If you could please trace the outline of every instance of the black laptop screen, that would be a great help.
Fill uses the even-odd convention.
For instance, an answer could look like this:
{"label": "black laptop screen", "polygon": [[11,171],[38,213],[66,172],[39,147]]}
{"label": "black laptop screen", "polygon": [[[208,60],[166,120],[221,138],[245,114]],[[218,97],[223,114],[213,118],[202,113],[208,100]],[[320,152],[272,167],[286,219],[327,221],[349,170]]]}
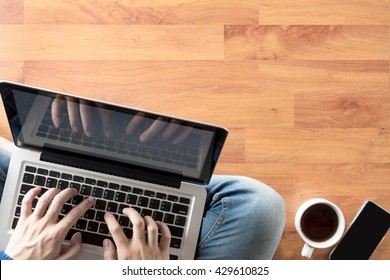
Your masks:
{"label": "black laptop screen", "polygon": [[0,86],[2,98],[15,144],[20,147],[43,149],[46,147],[59,152],[68,152],[97,159],[97,165],[99,158],[151,170],[155,170],[200,183],[208,183],[214,169],[227,135],[226,129],[214,126],[144,111],[105,103],[21,85],[2,82]]}

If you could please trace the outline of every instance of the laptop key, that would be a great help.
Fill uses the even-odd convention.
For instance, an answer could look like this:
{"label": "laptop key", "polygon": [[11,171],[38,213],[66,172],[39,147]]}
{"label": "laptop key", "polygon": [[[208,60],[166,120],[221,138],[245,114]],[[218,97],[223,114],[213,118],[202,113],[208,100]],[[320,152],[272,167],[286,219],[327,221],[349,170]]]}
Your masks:
{"label": "laptop key", "polygon": [[175,216],[171,214],[167,213],[166,213],[164,217],[164,223],[169,224],[173,224],[174,222]]}
{"label": "laptop key", "polygon": [[25,169],[25,171],[32,173],[36,173],[37,169],[36,167],[30,166],[26,166]]}
{"label": "laptop key", "polygon": [[143,190],[139,188],[133,188],[133,191],[131,191],[135,194],[143,195],[141,194],[143,194]]}
{"label": "laptop key", "polygon": [[163,212],[155,211],[154,212],[152,218],[156,221],[158,221],[162,222],[163,220]]}
{"label": "laptop key", "polygon": [[120,190],[126,192],[131,192],[131,187],[126,185],[121,185]]}
{"label": "laptop key", "polygon": [[168,195],[168,200],[174,202],[178,202],[179,199],[178,196],[170,195]]}
{"label": "laptop key", "polygon": [[80,194],[86,195],[87,196],[91,195],[92,189],[92,187],[88,185],[82,185],[80,192]]}
{"label": "laptop key", "polygon": [[12,229],[15,229],[17,225],[19,218],[15,217],[13,220],[12,227]]}
{"label": "laptop key", "polygon": [[109,234],[109,230],[107,224],[103,223],[102,222],[99,226],[99,228],[98,232],[102,234]]}
{"label": "laptop key", "polygon": [[82,183],[84,182],[84,178],[80,176],[75,175],[73,178],[73,180],[77,182]]}
{"label": "laptop key", "polygon": [[175,225],[181,226],[185,226],[186,221],[186,217],[181,216],[177,215],[175,222]]}
{"label": "laptop key", "polygon": [[155,192],[153,191],[145,190],[144,193],[144,195],[150,197],[154,197],[155,196]]}
{"label": "laptop key", "polygon": [[72,180],[72,175],[71,174],[63,173],[62,172],[61,178],[65,180]]}
{"label": "laptop key", "polygon": [[96,211],[91,209],[89,209],[85,212],[84,217],[85,218],[91,220],[93,220],[95,217]]}
{"label": "laptop key", "polygon": [[88,224],[87,229],[88,231],[97,232],[99,227],[99,223],[93,221],[89,221]]}
{"label": "laptop key", "polygon": [[103,189],[98,187],[93,187],[92,194],[93,197],[100,198],[103,196]]}
{"label": "laptop key", "polygon": [[181,237],[179,238],[183,237],[184,230],[183,228],[171,225],[167,225],[170,231],[172,236],[175,237]]}
{"label": "laptop key", "polygon": [[51,188],[56,188],[57,186],[58,180],[53,178],[48,178],[46,182],[46,187]]}
{"label": "laptop key", "polygon": [[21,213],[21,207],[19,206],[17,206],[15,210],[15,215],[16,217],[20,217]]}
{"label": "laptop key", "polygon": [[119,218],[119,221],[118,221],[121,226],[124,227],[128,227],[130,222],[129,218],[126,216],[122,216],[122,214]]}
{"label": "laptop key", "polygon": [[75,227],[75,228],[83,230],[86,229],[87,223],[87,221],[83,219],[80,219],[76,222]]}
{"label": "laptop key", "polygon": [[44,175],[48,175],[49,173],[50,172],[46,169],[39,168],[37,172],[39,174]]}
{"label": "laptop key", "polygon": [[148,209],[142,209],[141,214],[142,217],[148,216],[152,216],[152,210]]}
{"label": "laptop key", "polygon": [[137,201],[137,197],[138,198],[136,195],[128,194],[127,198],[126,203],[132,205],[136,205]]}
{"label": "laptop key", "polygon": [[34,180],[34,177],[36,177],[32,174],[28,173],[24,173],[23,179],[23,183],[32,184],[33,184]]}
{"label": "laptop key", "polygon": [[156,210],[160,208],[160,200],[155,199],[151,199],[149,204],[149,208],[153,209],[157,209]]}
{"label": "laptop key", "polygon": [[110,189],[119,190],[119,186],[120,188],[119,184],[113,183],[109,183],[109,187]]}
{"label": "laptop key", "polygon": [[105,210],[106,208],[107,202],[105,200],[97,199],[95,203],[95,208],[99,210]]}
{"label": "laptop key", "polygon": [[180,249],[181,245],[181,241],[182,243],[181,239],[176,238],[172,238],[171,240],[170,247],[173,248]]}
{"label": "laptop key", "polygon": [[[84,243],[93,245],[98,246],[102,246],[104,238],[105,239],[110,239],[113,241],[112,237],[99,234],[95,233],[87,232],[82,231],[82,242]],[[66,236],[67,241],[68,240],[70,240],[73,235],[74,234],[79,231],[72,229],[71,228]]]}
{"label": "laptop key", "polygon": [[149,202],[149,199],[145,197],[140,196],[138,202],[138,204],[136,205],[143,207],[147,207]]}
{"label": "laptop key", "polygon": [[113,200],[115,193],[114,191],[106,189],[104,192],[103,198],[109,200]]}
{"label": "laptop key", "polygon": [[156,198],[162,199],[166,199],[167,195],[165,193],[161,193],[157,192],[156,194]]}
{"label": "laptop key", "polygon": [[175,204],[177,203],[173,204],[172,211],[174,213],[183,215],[187,215],[188,211],[188,206],[180,204]]}
{"label": "laptop key", "polygon": [[31,189],[35,187],[30,185],[24,184],[22,184],[20,191],[21,194],[25,194]]}
{"label": "laptop key", "polygon": [[96,184],[96,180],[91,178],[86,178],[85,181],[86,184],[91,185],[95,185]]}
{"label": "laptop key", "polygon": [[77,195],[72,198],[72,202],[70,202],[74,205],[77,205],[81,203],[84,199],[84,197],[79,195]]}
{"label": "laptop key", "polygon": [[180,197],[179,200],[180,203],[185,204],[190,204],[190,199],[182,197]]}
{"label": "laptop key", "polygon": [[126,198],[126,194],[122,192],[116,192],[115,199],[115,201],[120,202],[125,202]]}
{"label": "laptop key", "polygon": [[108,182],[99,180],[98,179],[97,184],[98,186],[106,188],[108,186]]}
{"label": "laptop key", "polygon": [[17,203],[17,205],[21,205],[22,203],[22,201],[24,197],[23,195],[19,195]]}
{"label": "laptop key", "polygon": [[59,189],[63,190],[69,187],[69,183],[68,181],[60,180],[58,186]]}
{"label": "laptop key", "polygon": [[116,213],[118,209],[118,204],[114,202],[108,202],[107,207],[107,209],[106,210],[110,212]]}
{"label": "laptop key", "polygon": [[166,201],[162,201],[160,210],[168,212],[170,212],[171,208],[172,203],[171,205],[171,203]]}
{"label": "laptop key", "polygon": [[35,180],[34,184],[38,186],[44,186],[46,183],[46,177],[38,175],[35,178]]}
{"label": "laptop key", "polygon": [[50,171],[49,174],[50,177],[59,178],[60,178],[60,172],[54,171]]}
{"label": "laptop key", "polygon": [[105,222],[104,217],[105,212],[99,211],[97,211],[96,215],[95,220],[101,222]]}
{"label": "laptop key", "polygon": [[70,188],[74,188],[75,189],[79,192],[80,192],[81,186],[79,183],[72,182],[71,184],[70,182]]}

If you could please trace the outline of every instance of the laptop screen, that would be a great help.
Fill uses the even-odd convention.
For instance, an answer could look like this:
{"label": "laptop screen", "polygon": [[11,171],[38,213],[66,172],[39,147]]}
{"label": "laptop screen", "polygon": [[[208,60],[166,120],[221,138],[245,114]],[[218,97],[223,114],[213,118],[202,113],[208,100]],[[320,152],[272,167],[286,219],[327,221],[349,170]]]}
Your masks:
{"label": "laptop screen", "polygon": [[47,148],[61,152],[70,152],[96,159],[100,158],[148,170],[155,170],[187,180],[204,184],[209,182],[227,135],[227,129],[215,126],[135,109],[101,102],[12,83],[4,82],[0,85],[0,90],[14,141],[17,146],[41,149]]}

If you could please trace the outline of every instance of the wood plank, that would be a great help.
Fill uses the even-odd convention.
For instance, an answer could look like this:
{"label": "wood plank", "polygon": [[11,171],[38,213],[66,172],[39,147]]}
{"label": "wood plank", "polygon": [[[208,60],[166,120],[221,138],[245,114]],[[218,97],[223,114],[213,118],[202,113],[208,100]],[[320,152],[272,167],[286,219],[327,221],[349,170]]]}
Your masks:
{"label": "wood plank", "polygon": [[81,60],[129,60],[199,60],[206,59],[217,60],[223,58],[223,31],[221,26],[210,26],[206,25],[198,26],[185,25],[175,26],[152,26],[142,25],[136,26],[110,25],[0,25],[0,60]]}
{"label": "wood plank", "polygon": [[264,60],[260,62],[259,78],[260,80],[260,92],[264,92],[268,93],[273,92],[279,94],[299,94],[308,98],[315,96],[324,96],[337,93],[343,95],[354,93],[359,95],[381,93],[383,94],[389,90],[389,65],[388,60],[371,61],[369,60],[348,61],[318,60],[313,61],[305,60],[292,61],[286,60],[272,60],[266,61]]}
{"label": "wood plank", "polygon": [[23,11],[24,1],[22,0],[0,0],[0,24],[18,24],[23,23],[24,18],[23,17]]}
{"label": "wood plank", "polygon": [[145,0],[119,1],[115,0],[101,1],[86,0],[88,1],[62,0],[50,1],[44,0],[37,0],[33,1],[26,1],[24,11],[25,23],[54,24],[167,24],[216,24],[220,25],[229,24],[258,24],[258,0],[248,0],[244,1],[234,0],[204,0],[200,1],[186,0]]}
{"label": "wood plank", "polygon": [[1,61],[0,59],[0,80],[7,80],[17,82],[23,82],[24,80],[24,62],[22,61],[15,61],[17,60],[9,61]]}
{"label": "wood plank", "polygon": [[379,26],[358,25],[356,26],[332,25],[313,25],[287,26],[275,25],[269,26],[259,25],[255,26],[245,25],[233,26],[235,25],[225,26],[225,59],[250,60],[274,60],[278,59],[297,60],[389,60],[389,29],[387,25]]}
{"label": "wood plank", "polygon": [[[253,61],[217,61],[207,60],[205,61],[26,61],[26,68],[27,81],[50,88],[56,88],[60,90],[72,92],[93,97],[97,95],[106,98],[112,94],[120,96],[130,93],[137,95],[153,94],[157,93],[164,94],[223,94],[227,93],[252,94],[258,94],[258,63]],[[48,79],[54,71],[56,75]],[[82,76],[82,83],[79,82]]]}
{"label": "wood plank", "polygon": [[337,93],[325,95],[316,95],[308,96],[304,94],[295,94],[295,127],[308,128],[330,127],[335,128],[339,127],[342,128],[361,127],[363,128],[390,127],[390,98],[388,91],[384,92],[368,92],[364,94],[355,94],[352,90],[350,94],[341,94]]}
{"label": "wood plank", "polygon": [[315,164],[307,165],[303,164],[294,166],[294,179],[295,193],[304,197],[324,196],[323,190],[327,190],[328,195],[334,196],[349,197],[346,199],[342,199],[338,198],[334,200],[342,209],[347,219],[351,220],[363,202],[368,199],[374,200],[385,208],[390,209],[390,193],[387,188],[390,184],[390,163],[372,163],[363,162],[359,163],[335,164]]}
{"label": "wood plank", "polygon": [[246,162],[272,163],[281,162],[313,164],[322,162],[327,163],[352,163],[357,162],[390,163],[390,154],[389,129],[353,128],[342,129],[336,128],[324,129],[273,129],[247,129],[246,154]]}
{"label": "wood plank", "polygon": [[260,13],[259,24],[309,25],[321,25],[325,24],[348,25],[387,25],[389,22],[389,0],[372,0],[368,1],[354,0],[355,1],[347,0],[286,0],[282,1],[260,0]]}
{"label": "wood plank", "polygon": [[388,61],[260,61],[260,92],[290,95],[294,96],[295,127],[389,127],[390,123],[389,77],[389,68]]}

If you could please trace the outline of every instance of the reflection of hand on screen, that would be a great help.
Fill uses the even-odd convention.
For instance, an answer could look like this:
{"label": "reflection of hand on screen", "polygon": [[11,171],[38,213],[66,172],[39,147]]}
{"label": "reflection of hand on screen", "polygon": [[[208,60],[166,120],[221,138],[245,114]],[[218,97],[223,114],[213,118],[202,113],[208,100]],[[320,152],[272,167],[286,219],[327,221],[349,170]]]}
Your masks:
{"label": "reflection of hand on screen", "polygon": [[[58,98],[53,100],[51,114],[53,123],[57,128],[61,126],[62,122],[61,117],[61,111],[64,105],[67,109],[70,127],[74,132],[84,132],[87,137],[92,137],[94,134],[94,127],[93,123],[94,121],[91,110],[94,107],[89,106],[87,102],[76,103],[73,99],[68,97],[65,102],[65,100]],[[105,137],[110,137],[112,134],[112,128],[111,119],[110,115],[108,111],[100,108],[97,108],[100,118],[100,120]]]}
{"label": "reflection of hand on screen", "polygon": [[[178,144],[184,141],[190,134],[192,130],[192,127],[186,127],[176,135],[175,133],[180,126],[182,122],[177,120],[163,117],[159,117],[144,131],[141,133],[139,141],[143,143],[147,142],[153,138],[158,137],[157,139],[160,141],[165,142],[169,140],[174,144]],[[133,133],[147,119],[143,113],[138,113],[128,124],[126,130],[126,134],[129,135]],[[174,136],[173,140],[171,138]]]}

